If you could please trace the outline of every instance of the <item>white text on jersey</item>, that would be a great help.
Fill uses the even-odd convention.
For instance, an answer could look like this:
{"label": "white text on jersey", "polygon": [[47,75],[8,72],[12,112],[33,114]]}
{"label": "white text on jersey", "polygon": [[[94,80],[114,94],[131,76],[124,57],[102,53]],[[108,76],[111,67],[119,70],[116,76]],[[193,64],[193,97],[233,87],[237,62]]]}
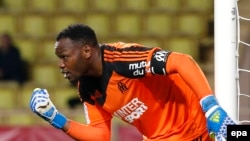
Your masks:
{"label": "white text on jersey", "polygon": [[140,118],[143,114],[148,108],[144,103],[138,100],[138,98],[135,98],[133,99],[128,103],[124,106],[115,112],[114,115],[119,117],[123,119],[129,123],[131,123],[136,119]]}
{"label": "white text on jersey", "polygon": [[[142,61],[141,62],[129,64],[129,70],[135,70],[133,73],[134,76],[143,75],[144,75],[144,69],[141,68],[145,68],[150,66],[150,62]],[[149,71],[150,73],[150,69],[146,70],[147,73]]]}

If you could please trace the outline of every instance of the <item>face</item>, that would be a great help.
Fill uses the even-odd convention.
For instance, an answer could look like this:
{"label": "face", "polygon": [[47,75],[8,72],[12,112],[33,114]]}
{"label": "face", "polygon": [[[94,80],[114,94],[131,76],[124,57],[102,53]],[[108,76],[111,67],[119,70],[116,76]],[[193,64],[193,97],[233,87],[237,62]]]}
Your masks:
{"label": "face", "polygon": [[3,35],[1,38],[1,46],[5,48],[9,47],[9,46],[11,43],[10,39],[9,38],[9,37]]}
{"label": "face", "polygon": [[86,48],[79,43],[73,42],[71,39],[67,38],[61,38],[55,45],[55,54],[58,56],[59,60],[59,66],[64,77],[70,81],[74,81],[78,79],[82,76],[87,73],[87,61],[85,49],[83,48]]}

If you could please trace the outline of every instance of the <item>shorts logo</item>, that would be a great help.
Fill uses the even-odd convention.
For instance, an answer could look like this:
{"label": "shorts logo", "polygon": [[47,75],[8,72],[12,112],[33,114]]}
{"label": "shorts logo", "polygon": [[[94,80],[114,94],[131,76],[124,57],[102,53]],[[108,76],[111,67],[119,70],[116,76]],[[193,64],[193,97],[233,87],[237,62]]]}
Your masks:
{"label": "shorts logo", "polygon": [[114,115],[119,117],[123,119],[127,122],[129,123],[133,123],[135,119],[139,119],[144,113],[148,108],[144,103],[138,100],[138,98],[135,98],[133,99],[128,103],[114,113]]}
{"label": "shorts logo", "polygon": [[118,83],[118,89],[122,92],[120,93],[125,93],[128,89],[125,83],[124,83],[120,81]]}

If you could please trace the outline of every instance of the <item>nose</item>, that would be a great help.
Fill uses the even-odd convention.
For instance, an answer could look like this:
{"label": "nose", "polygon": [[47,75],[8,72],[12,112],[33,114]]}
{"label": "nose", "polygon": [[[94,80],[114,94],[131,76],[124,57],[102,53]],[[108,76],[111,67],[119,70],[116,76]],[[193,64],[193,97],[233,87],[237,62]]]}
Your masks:
{"label": "nose", "polygon": [[61,67],[61,69],[65,67],[65,65],[62,59],[60,59],[58,65],[60,69]]}

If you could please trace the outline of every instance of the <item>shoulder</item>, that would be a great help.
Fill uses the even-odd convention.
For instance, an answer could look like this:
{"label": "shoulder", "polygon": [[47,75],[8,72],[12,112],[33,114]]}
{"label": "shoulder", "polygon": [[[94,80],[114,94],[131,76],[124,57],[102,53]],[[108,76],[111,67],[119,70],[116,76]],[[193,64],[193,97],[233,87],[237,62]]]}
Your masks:
{"label": "shoulder", "polygon": [[129,43],[119,42],[115,42],[113,43],[107,43],[104,45],[111,46],[117,48],[125,48],[133,46],[143,46],[137,43]]}
{"label": "shoulder", "polygon": [[138,50],[149,50],[152,48],[136,43],[128,43],[120,42],[117,42],[113,43],[106,43],[101,45],[105,50],[116,51],[123,51]]}
{"label": "shoulder", "polygon": [[10,49],[11,52],[15,53],[19,53],[20,52],[18,48],[15,46],[11,46]]}
{"label": "shoulder", "polygon": [[[117,57],[115,58],[126,56],[126,58],[138,57],[137,55],[142,56],[140,55],[144,55],[144,56],[156,49],[158,47],[149,47],[136,43],[131,43],[115,42],[117,43],[112,43],[102,44],[101,47],[103,51],[104,57],[104,58],[108,56],[111,57]],[[111,55],[113,56],[110,56]]]}

